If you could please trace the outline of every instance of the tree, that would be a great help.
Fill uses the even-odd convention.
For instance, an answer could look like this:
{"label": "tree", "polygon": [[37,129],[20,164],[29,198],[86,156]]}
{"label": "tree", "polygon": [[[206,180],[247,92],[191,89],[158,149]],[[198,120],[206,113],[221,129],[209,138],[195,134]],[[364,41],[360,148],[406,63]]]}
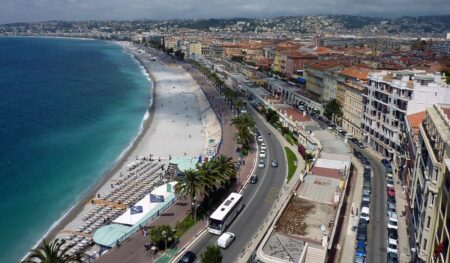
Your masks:
{"label": "tree", "polygon": [[241,151],[242,155],[246,156],[253,148],[254,141],[253,130],[255,129],[256,125],[256,124],[254,120],[251,116],[251,115],[247,113],[243,113],[234,118],[233,117],[232,123],[237,129],[237,134],[236,132],[235,136],[237,143],[241,145]]}
{"label": "tree", "polygon": [[239,109],[240,111],[246,104],[246,102],[240,99],[237,99],[235,103],[235,108],[239,113]]}
{"label": "tree", "polygon": [[46,240],[44,240],[43,244],[39,247],[35,249],[31,250],[29,258],[27,262],[56,263],[77,262],[81,262],[79,255],[68,256],[67,251],[73,246],[68,246],[63,249],[61,245],[65,244],[65,240],[56,239],[50,243]]}
{"label": "tree", "polygon": [[174,188],[177,195],[184,198],[189,197],[192,203],[192,211],[194,220],[196,220],[197,197],[202,194],[206,194],[210,191],[211,187],[211,181],[206,177],[202,174],[197,171],[192,169],[189,169],[184,172],[184,175],[176,178],[177,183]]}
{"label": "tree", "polygon": [[209,245],[206,249],[201,256],[201,262],[204,263],[218,263],[222,262],[222,255],[221,251],[219,247],[215,245]]}
{"label": "tree", "polygon": [[159,225],[154,227],[149,230],[150,241],[154,244],[160,249],[167,249],[172,244],[176,241],[175,231],[173,231],[172,227],[168,225]]}
{"label": "tree", "polygon": [[274,124],[278,123],[279,119],[278,113],[270,108],[266,110],[265,117],[268,122],[274,125]]}
{"label": "tree", "polygon": [[232,161],[232,158],[230,157],[225,156],[221,154],[213,159],[219,173],[223,174],[229,179],[234,179],[236,175],[236,171],[235,166]]}
{"label": "tree", "polygon": [[343,117],[342,116],[342,107],[339,102],[335,99],[333,99],[326,103],[325,107],[324,108],[324,115],[330,120],[335,121],[333,120],[332,119],[334,114],[335,118]]}

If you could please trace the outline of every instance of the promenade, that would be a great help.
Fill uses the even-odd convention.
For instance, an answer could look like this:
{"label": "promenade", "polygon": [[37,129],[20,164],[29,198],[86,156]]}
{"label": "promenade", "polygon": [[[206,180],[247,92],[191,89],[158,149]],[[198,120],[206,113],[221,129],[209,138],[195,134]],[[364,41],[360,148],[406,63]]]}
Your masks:
{"label": "promenade", "polygon": [[[222,142],[219,148],[219,153],[233,158],[233,162],[237,160],[236,149],[237,145],[234,139],[235,130],[234,126],[231,126],[231,121],[234,115],[229,105],[226,104],[224,98],[214,86],[214,84],[204,76],[204,74],[186,63],[178,62],[166,56],[152,50],[148,50],[152,56],[159,56],[159,61],[171,67],[177,67],[182,64],[182,70],[185,70],[201,88],[217,116],[222,128]],[[152,262],[159,256],[158,262],[168,262],[174,253],[195,239],[196,236],[206,228],[206,221],[201,220],[195,225],[180,238],[176,249],[160,257],[161,255],[154,256],[150,252],[145,250],[144,245],[149,242],[149,237],[144,237],[142,233],[138,232],[126,241],[118,248],[113,249],[105,255],[99,258],[96,262],[110,262],[114,263],[125,262]],[[176,223],[182,220],[191,213],[190,200],[179,200],[159,217],[147,226],[153,226],[165,224],[175,227]],[[245,160],[245,165],[242,164],[237,174],[238,178],[238,188],[241,188],[246,180],[254,164],[255,153],[251,153]],[[157,99],[154,103],[158,104]]]}

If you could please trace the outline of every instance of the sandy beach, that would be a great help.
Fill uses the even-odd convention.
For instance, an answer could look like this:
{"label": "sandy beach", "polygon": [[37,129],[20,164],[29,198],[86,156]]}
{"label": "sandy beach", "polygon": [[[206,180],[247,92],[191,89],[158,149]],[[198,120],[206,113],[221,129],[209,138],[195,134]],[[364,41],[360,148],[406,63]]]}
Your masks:
{"label": "sandy beach", "polygon": [[[123,212],[122,208],[108,201],[107,196],[111,196],[114,191],[126,184],[130,173],[127,169],[129,164],[141,160],[141,168],[149,167],[149,175],[145,182],[150,181],[150,174],[155,181],[148,185],[148,190],[160,183],[161,166],[167,164],[170,158],[179,157],[184,157],[193,159],[210,154],[214,151],[220,141],[222,131],[218,120],[201,89],[190,75],[181,66],[174,64],[167,64],[153,59],[161,55],[156,51],[150,51],[151,54],[145,53],[127,42],[115,42],[127,52],[133,55],[145,69],[153,81],[153,90],[152,102],[148,111],[149,117],[145,119],[140,133],[130,147],[109,171],[103,176],[102,180],[90,189],[89,193],[62,218],[48,233],[45,237],[46,239],[75,237],[74,242],[81,239],[88,241],[92,239],[92,234],[98,226],[92,227],[92,231],[82,231],[87,217],[96,213],[98,206],[93,204],[93,200],[110,204],[108,210],[100,211],[109,219],[113,219]],[[134,204],[130,196],[130,200],[124,199],[124,203]],[[149,161],[150,156],[154,161]]]}

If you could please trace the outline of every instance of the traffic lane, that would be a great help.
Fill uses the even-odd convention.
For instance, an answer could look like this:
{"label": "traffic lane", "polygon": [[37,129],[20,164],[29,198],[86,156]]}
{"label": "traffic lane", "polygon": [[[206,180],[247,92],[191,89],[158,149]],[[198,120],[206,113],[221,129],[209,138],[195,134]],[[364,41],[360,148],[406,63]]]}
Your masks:
{"label": "traffic lane", "polygon": [[367,157],[370,163],[372,171],[372,178],[371,182],[372,191],[370,201],[370,210],[371,216],[367,236],[368,234],[367,257],[367,262],[370,263],[387,262],[387,256],[386,252],[387,248],[387,225],[386,214],[387,204],[386,206],[387,199],[386,194],[385,171],[379,160],[375,158],[365,150],[352,143],[350,144]]}
{"label": "traffic lane", "polygon": [[[285,180],[286,170],[286,166],[280,161],[281,165],[277,168],[270,167],[270,168],[266,170],[261,187],[253,195],[244,197],[244,202],[250,207],[236,219],[228,231],[236,234],[236,239],[230,247],[223,251],[223,262],[234,262],[257,231],[259,226],[263,224],[273,205],[276,201],[279,194],[282,190],[282,186]],[[280,160],[284,160],[284,154],[281,147],[279,149],[275,149],[272,153],[274,158]],[[257,185],[251,185],[246,189],[253,188],[257,188]]]}
{"label": "traffic lane", "polygon": [[[267,135],[271,131],[257,118],[255,118],[256,124],[264,139],[267,146],[266,167],[263,169],[257,168],[256,174],[258,175],[258,180],[257,184],[248,186],[243,193],[243,200],[245,207],[227,230],[236,234],[236,240],[231,244],[229,248],[222,250],[223,256],[223,262],[233,262],[238,256],[256,232],[259,226],[270,212],[273,202],[263,202],[266,197],[275,195],[281,188],[284,182],[286,174],[286,161],[284,157],[284,150],[276,138],[276,135]],[[215,245],[219,236],[207,233],[190,248],[191,251],[200,256],[208,245]],[[276,159],[280,165],[276,168],[270,167],[269,158]]]}

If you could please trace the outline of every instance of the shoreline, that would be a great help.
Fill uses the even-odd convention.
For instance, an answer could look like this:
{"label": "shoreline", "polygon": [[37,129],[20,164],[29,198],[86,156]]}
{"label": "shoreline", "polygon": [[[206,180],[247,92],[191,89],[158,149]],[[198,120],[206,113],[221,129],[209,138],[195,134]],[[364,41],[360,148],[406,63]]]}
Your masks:
{"label": "shoreline", "polygon": [[[52,225],[48,231],[30,249],[34,249],[42,245],[44,240],[51,240],[55,239],[59,232],[81,213],[88,202],[120,169],[124,167],[125,163],[136,149],[148,131],[152,123],[155,116],[155,106],[157,82],[155,77],[153,75],[137,56],[128,50],[127,48],[116,41],[107,41],[108,42],[120,46],[124,52],[128,54],[138,63],[139,67],[144,69],[151,81],[151,93],[152,95],[150,103],[144,115],[141,125],[142,128],[133,140],[134,141],[129,145],[125,149],[111,167],[101,176],[99,181],[94,184],[83,196],[80,200],[75,203],[71,208],[56,221]],[[22,261],[29,255],[29,251],[23,256]],[[150,114],[148,118],[144,118],[146,113]]]}

